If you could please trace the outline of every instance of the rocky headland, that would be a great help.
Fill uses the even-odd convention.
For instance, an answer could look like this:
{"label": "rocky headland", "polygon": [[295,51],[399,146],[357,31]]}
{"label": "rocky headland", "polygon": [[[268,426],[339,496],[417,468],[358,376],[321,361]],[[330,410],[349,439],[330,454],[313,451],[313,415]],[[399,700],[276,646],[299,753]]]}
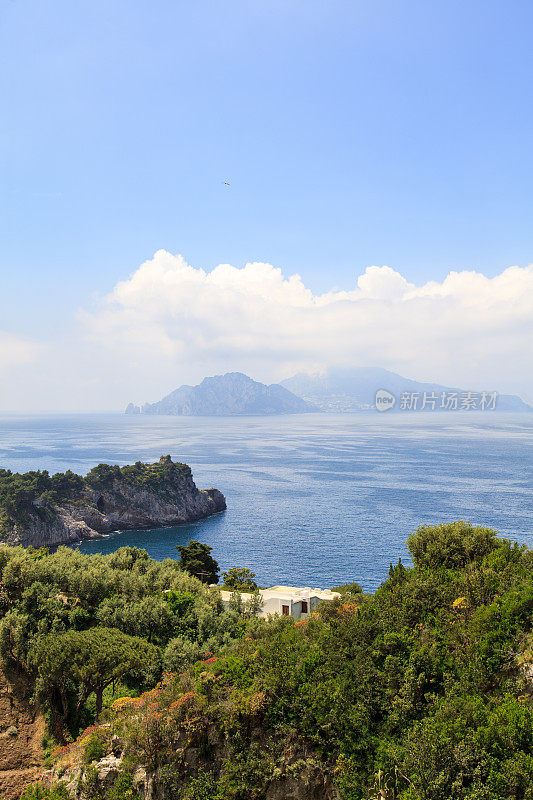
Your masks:
{"label": "rocky headland", "polygon": [[96,537],[118,530],[171,526],[205,518],[227,508],[224,496],[218,489],[199,490],[195,485],[190,467],[184,464],[175,463],[168,454],[154,464],[137,463],[123,467],[100,464],[83,477],[69,471],[51,476],[45,470],[22,474],[0,469],[0,533],[2,541],[8,544],[39,547],[65,544]]}

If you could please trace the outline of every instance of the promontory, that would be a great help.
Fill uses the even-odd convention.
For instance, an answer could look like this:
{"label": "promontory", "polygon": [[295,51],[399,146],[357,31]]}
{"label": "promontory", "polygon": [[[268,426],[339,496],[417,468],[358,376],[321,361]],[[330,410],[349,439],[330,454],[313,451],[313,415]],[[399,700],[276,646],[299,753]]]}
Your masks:
{"label": "promontory", "polygon": [[52,475],[45,471],[32,471],[22,474],[0,468],[0,539],[6,544],[41,547],[70,543],[119,530],[169,526],[203,519],[227,508],[224,496],[218,489],[199,490],[195,485],[190,467],[185,464],[173,462],[169,454],[153,464],[139,462],[126,466],[99,464],[83,477],[69,470]]}

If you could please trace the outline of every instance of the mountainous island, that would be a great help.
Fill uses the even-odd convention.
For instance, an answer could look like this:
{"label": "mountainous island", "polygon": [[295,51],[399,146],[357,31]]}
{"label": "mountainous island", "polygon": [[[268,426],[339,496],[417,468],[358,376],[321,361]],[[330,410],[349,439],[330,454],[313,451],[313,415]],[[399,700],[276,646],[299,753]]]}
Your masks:
{"label": "mountainous island", "polygon": [[127,414],[140,413],[154,415],[222,416],[262,414],[260,415],[303,413],[318,410],[312,404],[298,397],[286,388],[277,384],[267,385],[254,380],[242,373],[235,372],[206,378],[197,386],[184,385],[175,390],[158,402],[137,406],[130,403],[126,410]]}
{"label": "mountainous island", "polygon": [[[471,394],[471,401],[480,405],[482,392],[469,392],[468,389],[412,380],[389,370],[373,367],[330,370],[320,375],[298,374],[288,379],[281,381],[281,385],[323,411],[347,412],[375,410],[375,395],[378,390],[385,390],[393,394],[396,399],[394,410],[422,410],[424,394],[437,396],[434,407],[426,406],[429,411],[461,410],[464,395]],[[533,409],[516,395],[498,394],[495,400],[493,411],[529,411]],[[402,408],[401,403],[402,394],[419,396],[413,399],[414,408]],[[457,395],[457,407],[453,408],[453,395]],[[489,397],[496,387],[487,387]],[[474,410],[477,406],[469,406]]]}
{"label": "mountainous island", "polygon": [[377,390],[384,390],[394,396],[394,411],[437,411],[470,410],[533,411],[519,396],[505,394],[473,392],[458,388],[412,380],[385,369],[368,367],[339,370],[332,370],[320,375],[298,374],[277,384],[266,385],[237,372],[206,378],[197,386],[183,385],[157,402],[142,405],[128,404],[125,414],[208,416],[267,415],[315,412],[349,412],[376,411],[375,400]]}
{"label": "mountainous island", "polygon": [[217,489],[197,490],[189,465],[174,463],[168,454],[154,464],[137,463],[123,467],[101,464],[93,468],[85,478],[70,471],[51,475],[46,471],[33,471],[23,474],[0,469],[0,538],[6,544],[40,547],[73,542],[95,537],[118,530],[168,526],[202,519],[225,509],[226,503],[223,494]]}

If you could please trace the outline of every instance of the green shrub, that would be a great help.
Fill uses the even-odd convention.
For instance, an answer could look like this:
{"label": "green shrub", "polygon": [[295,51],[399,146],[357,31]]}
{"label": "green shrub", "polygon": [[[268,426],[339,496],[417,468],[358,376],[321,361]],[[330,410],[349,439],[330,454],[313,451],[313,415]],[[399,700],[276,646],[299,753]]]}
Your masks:
{"label": "green shrub", "polygon": [[61,783],[51,789],[38,782],[33,784],[25,789],[21,795],[19,800],[70,800],[70,796],[67,791],[65,783]]}
{"label": "green shrub", "polygon": [[83,757],[84,763],[88,765],[95,761],[99,761],[106,755],[106,748],[101,736],[95,733],[93,733],[88,739],[84,746]]}
{"label": "green shrub", "polygon": [[498,546],[497,532],[493,530],[479,526],[474,526],[468,522],[459,521],[433,526],[423,526],[417,529],[416,533],[409,536],[407,544],[416,566],[433,569],[441,567],[452,569],[461,568],[472,562],[480,563],[484,557]]}

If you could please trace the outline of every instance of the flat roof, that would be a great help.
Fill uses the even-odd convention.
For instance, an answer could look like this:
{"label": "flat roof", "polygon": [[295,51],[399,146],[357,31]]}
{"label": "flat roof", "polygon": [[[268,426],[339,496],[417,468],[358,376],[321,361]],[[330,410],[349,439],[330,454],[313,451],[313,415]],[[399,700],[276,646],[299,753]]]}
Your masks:
{"label": "flat roof", "polygon": [[[312,597],[317,597],[321,599],[332,599],[340,594],[327,589],[304,587],[297,587],[281,585],[277,585],[269,588],[259,590],[259,593],[266,599],[275,597],[283,599],[284,598],[296,600],[301,599],[309,599]],[[229,590],[220,590],[223,599],[229,599],[234,592]],[[251,598],[254,594],[247,592],[239,592],[242,598],[247,599]]]}

